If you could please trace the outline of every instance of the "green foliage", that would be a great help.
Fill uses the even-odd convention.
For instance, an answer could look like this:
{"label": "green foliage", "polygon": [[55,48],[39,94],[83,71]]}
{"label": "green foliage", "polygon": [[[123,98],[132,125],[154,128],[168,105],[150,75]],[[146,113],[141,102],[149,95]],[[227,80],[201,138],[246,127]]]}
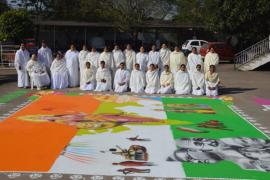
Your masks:
{"label": "green foliage", "polygon": [[25,11],[21,10],[9,10],[11,11],[7,11],[0,16],[0,41],[13,40],[17,42],[24,38],[30,37],[32,36],[33,28],[33,22],[31,21],[29,13]]}
{"label": "green foliage", "polygon": [[9,9],[9,8],[5,0],[0,0],[0,14],[1,14]]}
{"label": "green foliage", "polygon": [[208,29],[212,31],[218,32],[225,35],[233,35],[238,37],[243,46],[247,46],[256,42],[263,39],[269,35],[270,29],[270,0],[258,0],[254,1],[238,0],[237,1],[233,0],[177,0],[178,10],[178,14],[174,20],[176,21],[194,24],[199,24],[203,25]]}

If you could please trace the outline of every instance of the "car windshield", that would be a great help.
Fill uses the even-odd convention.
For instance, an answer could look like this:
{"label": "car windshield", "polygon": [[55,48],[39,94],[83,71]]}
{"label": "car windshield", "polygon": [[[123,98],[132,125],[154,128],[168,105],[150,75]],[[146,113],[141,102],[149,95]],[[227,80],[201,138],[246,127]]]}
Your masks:
{"label": "car windshield", "polygon": [[183,45],[187,46],[185,45],[187,45],[189,41],[187,41],[189,40],[185,41]]}

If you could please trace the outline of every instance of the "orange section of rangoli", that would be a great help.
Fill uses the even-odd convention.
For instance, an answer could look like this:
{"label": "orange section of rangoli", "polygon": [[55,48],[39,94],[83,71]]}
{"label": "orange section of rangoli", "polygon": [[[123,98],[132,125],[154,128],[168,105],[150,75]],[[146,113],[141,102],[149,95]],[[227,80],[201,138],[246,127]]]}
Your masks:
{"label": "orange section of rangoli", "polygon": [[70,114],[76,112],[93,113],[99,105],[99,102],[90,96],[76,96],[54,95],[52,94],[43,96],[26,107],[0,123],[0,171],[48,171],[51,167],[56,159],[61,153],[65,146],[67,146],[70,141],[77,131],[76,127],[50,122],[34,123],[36,122],[29,122],[17,120],[17,117],[24,115],[35,114],[64,114],[62,113]]}

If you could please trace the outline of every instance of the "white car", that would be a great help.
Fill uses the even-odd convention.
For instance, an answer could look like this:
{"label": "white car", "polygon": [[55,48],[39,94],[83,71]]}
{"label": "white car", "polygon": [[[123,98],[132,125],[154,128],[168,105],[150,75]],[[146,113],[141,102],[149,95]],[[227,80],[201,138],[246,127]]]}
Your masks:
{"label": "white car", "polygon": [[186,54],[184,55],[188,55],[192,50],[192,47],[196,47],[197,48],[197,52],[200,52],[200,48],[206,43],[208,43],[208,42],[204,40],[200,40],[194,39],[193,40],[189,40],[185,41],[185,42],[182,46],[182,51]]}

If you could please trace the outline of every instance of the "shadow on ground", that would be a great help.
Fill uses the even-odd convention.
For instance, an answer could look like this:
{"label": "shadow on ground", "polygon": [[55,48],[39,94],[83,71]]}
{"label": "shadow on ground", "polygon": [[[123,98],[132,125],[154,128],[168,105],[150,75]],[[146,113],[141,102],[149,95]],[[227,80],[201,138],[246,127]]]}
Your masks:
{"label": "shadow on ground", "polygon": [[0,85],[3,85],[5,83],[16,82],[17,80],[17,75],[16,74],[12,74],[10,75],[0,75]]}
{"label": "shadow on ground", "polygon": [[229,87],[220,87],[219,92],[224,95],[225,94],[236,94],[243,93],[247,91],[253,91],[258,89],[256,88],[248,88],[232,87],[227,88]]}

